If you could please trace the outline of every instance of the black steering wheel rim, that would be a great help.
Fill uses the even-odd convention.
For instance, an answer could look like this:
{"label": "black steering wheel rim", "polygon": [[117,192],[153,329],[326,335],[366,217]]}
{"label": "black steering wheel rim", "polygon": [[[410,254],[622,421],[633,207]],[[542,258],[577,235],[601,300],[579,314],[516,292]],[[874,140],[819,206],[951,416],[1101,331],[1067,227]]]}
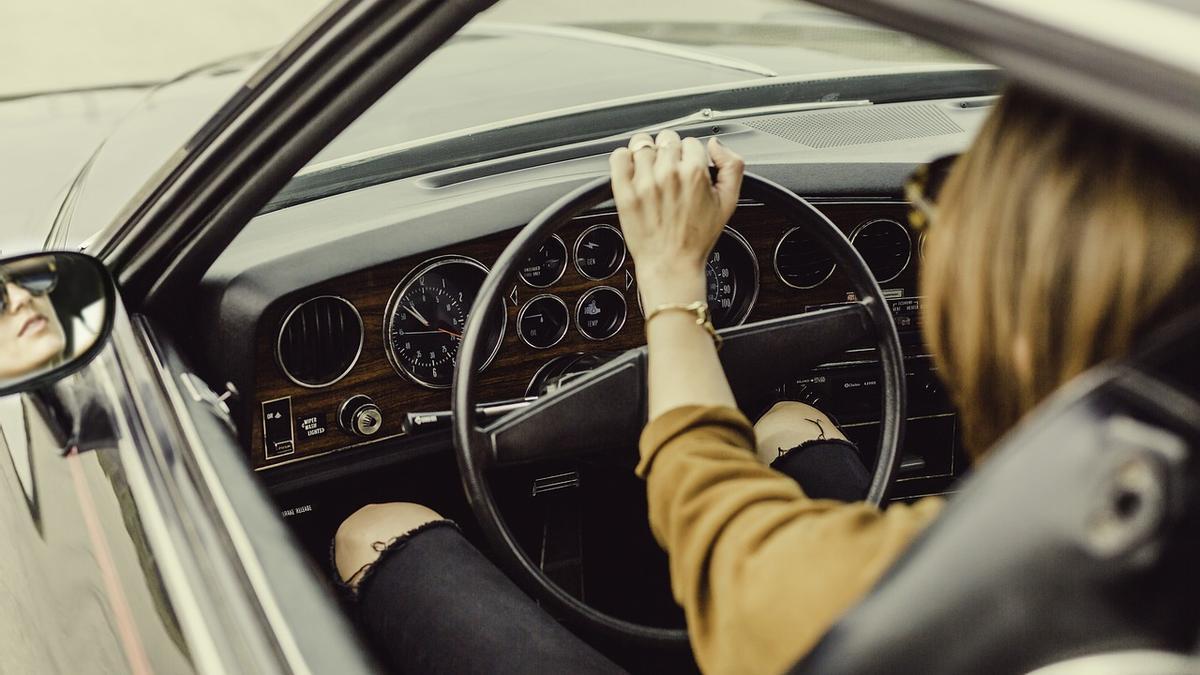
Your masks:
{"label": "black steering wheel rim", "polygon": [[[665,647],[686,647],[687,629],[653,627],[620,619],[591,607],[558,587],[522,549],[501,515],[485,474],[492,463],[492,444],[478,423],[476,392],[490,312],[478,309],[493,306],[515,282],[521,265],[545,239],[577,215],[612,199],[610,178],[604,175],[578,188],[547,207],[525,226],[502,252],[484,282],[469,315],[456,365],[452,401],[453,435],[459,469],[466,497],[486,537],[509,576],[528,592],[573,622],[612,637]],[[880,434],[876,465],[866,501],[880,505],[897,469],[905,422],[905,373],[902,350],[890,308],[868,267],[846,237],[827,217],[801,197],[765,178],[746,172],[741,193],[795,213],[800,221],[816,224],[810,234],[828,250],[837,265],[845,272],[874,333],[882,377]]]}

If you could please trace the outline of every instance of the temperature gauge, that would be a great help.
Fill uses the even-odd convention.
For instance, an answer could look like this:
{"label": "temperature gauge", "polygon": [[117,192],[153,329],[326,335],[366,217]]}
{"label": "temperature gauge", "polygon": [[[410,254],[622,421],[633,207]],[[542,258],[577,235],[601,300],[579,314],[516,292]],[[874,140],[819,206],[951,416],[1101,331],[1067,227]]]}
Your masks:
{"label": "temperature gauge", "polygon": [[590,290],[581,297],[576,309],[576,323],[579,330],[584,336],[592,340],[605,340],[615,335],[625,325],[627,310],[625,299],[621,292],[614,288],[606,286],[600,286]]}

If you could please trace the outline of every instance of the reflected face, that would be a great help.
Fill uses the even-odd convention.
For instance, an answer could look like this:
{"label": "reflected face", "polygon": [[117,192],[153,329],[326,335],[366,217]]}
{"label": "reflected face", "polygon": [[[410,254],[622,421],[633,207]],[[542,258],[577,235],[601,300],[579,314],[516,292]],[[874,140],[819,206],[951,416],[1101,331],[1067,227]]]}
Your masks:
{"label": "reflected face", "polygon": [[49,366],[56,358],[61,357],[65,348],[65,339],[63,329],[47,293],[35,294],[18,283],[6,279],[2,285],[7,298],[0,316],[0,381],[18,378]]}

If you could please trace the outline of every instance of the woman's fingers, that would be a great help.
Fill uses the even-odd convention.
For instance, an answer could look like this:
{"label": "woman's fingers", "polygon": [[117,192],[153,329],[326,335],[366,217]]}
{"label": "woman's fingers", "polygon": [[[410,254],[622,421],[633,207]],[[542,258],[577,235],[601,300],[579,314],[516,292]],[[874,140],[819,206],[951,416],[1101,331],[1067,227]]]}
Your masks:
{"label": "woman's fingers", "polygon": [[642,181],[652,178],[652,171],[656,156],[656,146],[652,137],[645,133],[639,133],[632,137],[629,146],[630,150],[633,154],[633,158],[635,170],[635,186]]}
{"label": "woman's fingers", "polygon": [[614,181],[630,182],[633,178],[634,174],[633,153],[626,147],[622,147],[615,150],[610,156],[610,167]]}
{"label": "woman's fingers", "polygon": [[609,157],[613,194],[618,203],[623,203],[632,195],[632,184],[634,173],[633,155],[628,147],[621,147],[614,151]]}
{"label": "woman's fingers", "polygon": [[725,146],[714,136],[708,143],[708,151],[718,171],[715,186],[723,210],[727,216],[731,215],[736,206],[740,191],[744,169],[744,161],[742,157]]}
{"label": "woman's fingers", "polygon": [[656,168],[660,176],[665,176],[667,172],[673,171],[679,162],[681,154],[681,139],[677,132],[670,130],[664,130],[657,135],[656,142],[657,149]]}
{"label": "woman's fingers", "polygon": [[683,143],[680,143],[680,160],[687,168],[701,168],[704,172],[708,173],[708,150],[704,150],[704,144],[700,142],[700,139],[689,136],[683,139]]}

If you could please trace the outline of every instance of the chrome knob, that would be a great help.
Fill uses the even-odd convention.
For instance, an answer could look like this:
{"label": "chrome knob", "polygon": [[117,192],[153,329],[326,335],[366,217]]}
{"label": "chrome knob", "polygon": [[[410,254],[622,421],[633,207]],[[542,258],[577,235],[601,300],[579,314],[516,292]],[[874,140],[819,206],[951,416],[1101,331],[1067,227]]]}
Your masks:
{"label": "chrome knob", "polygon": [[374,435],[381,429],[383,419],[381,410],[370,398],[364,395],[355,395],[343,402],[339,408],[338,417],[339,426],[346,432],[356,436],[367,437]]}

